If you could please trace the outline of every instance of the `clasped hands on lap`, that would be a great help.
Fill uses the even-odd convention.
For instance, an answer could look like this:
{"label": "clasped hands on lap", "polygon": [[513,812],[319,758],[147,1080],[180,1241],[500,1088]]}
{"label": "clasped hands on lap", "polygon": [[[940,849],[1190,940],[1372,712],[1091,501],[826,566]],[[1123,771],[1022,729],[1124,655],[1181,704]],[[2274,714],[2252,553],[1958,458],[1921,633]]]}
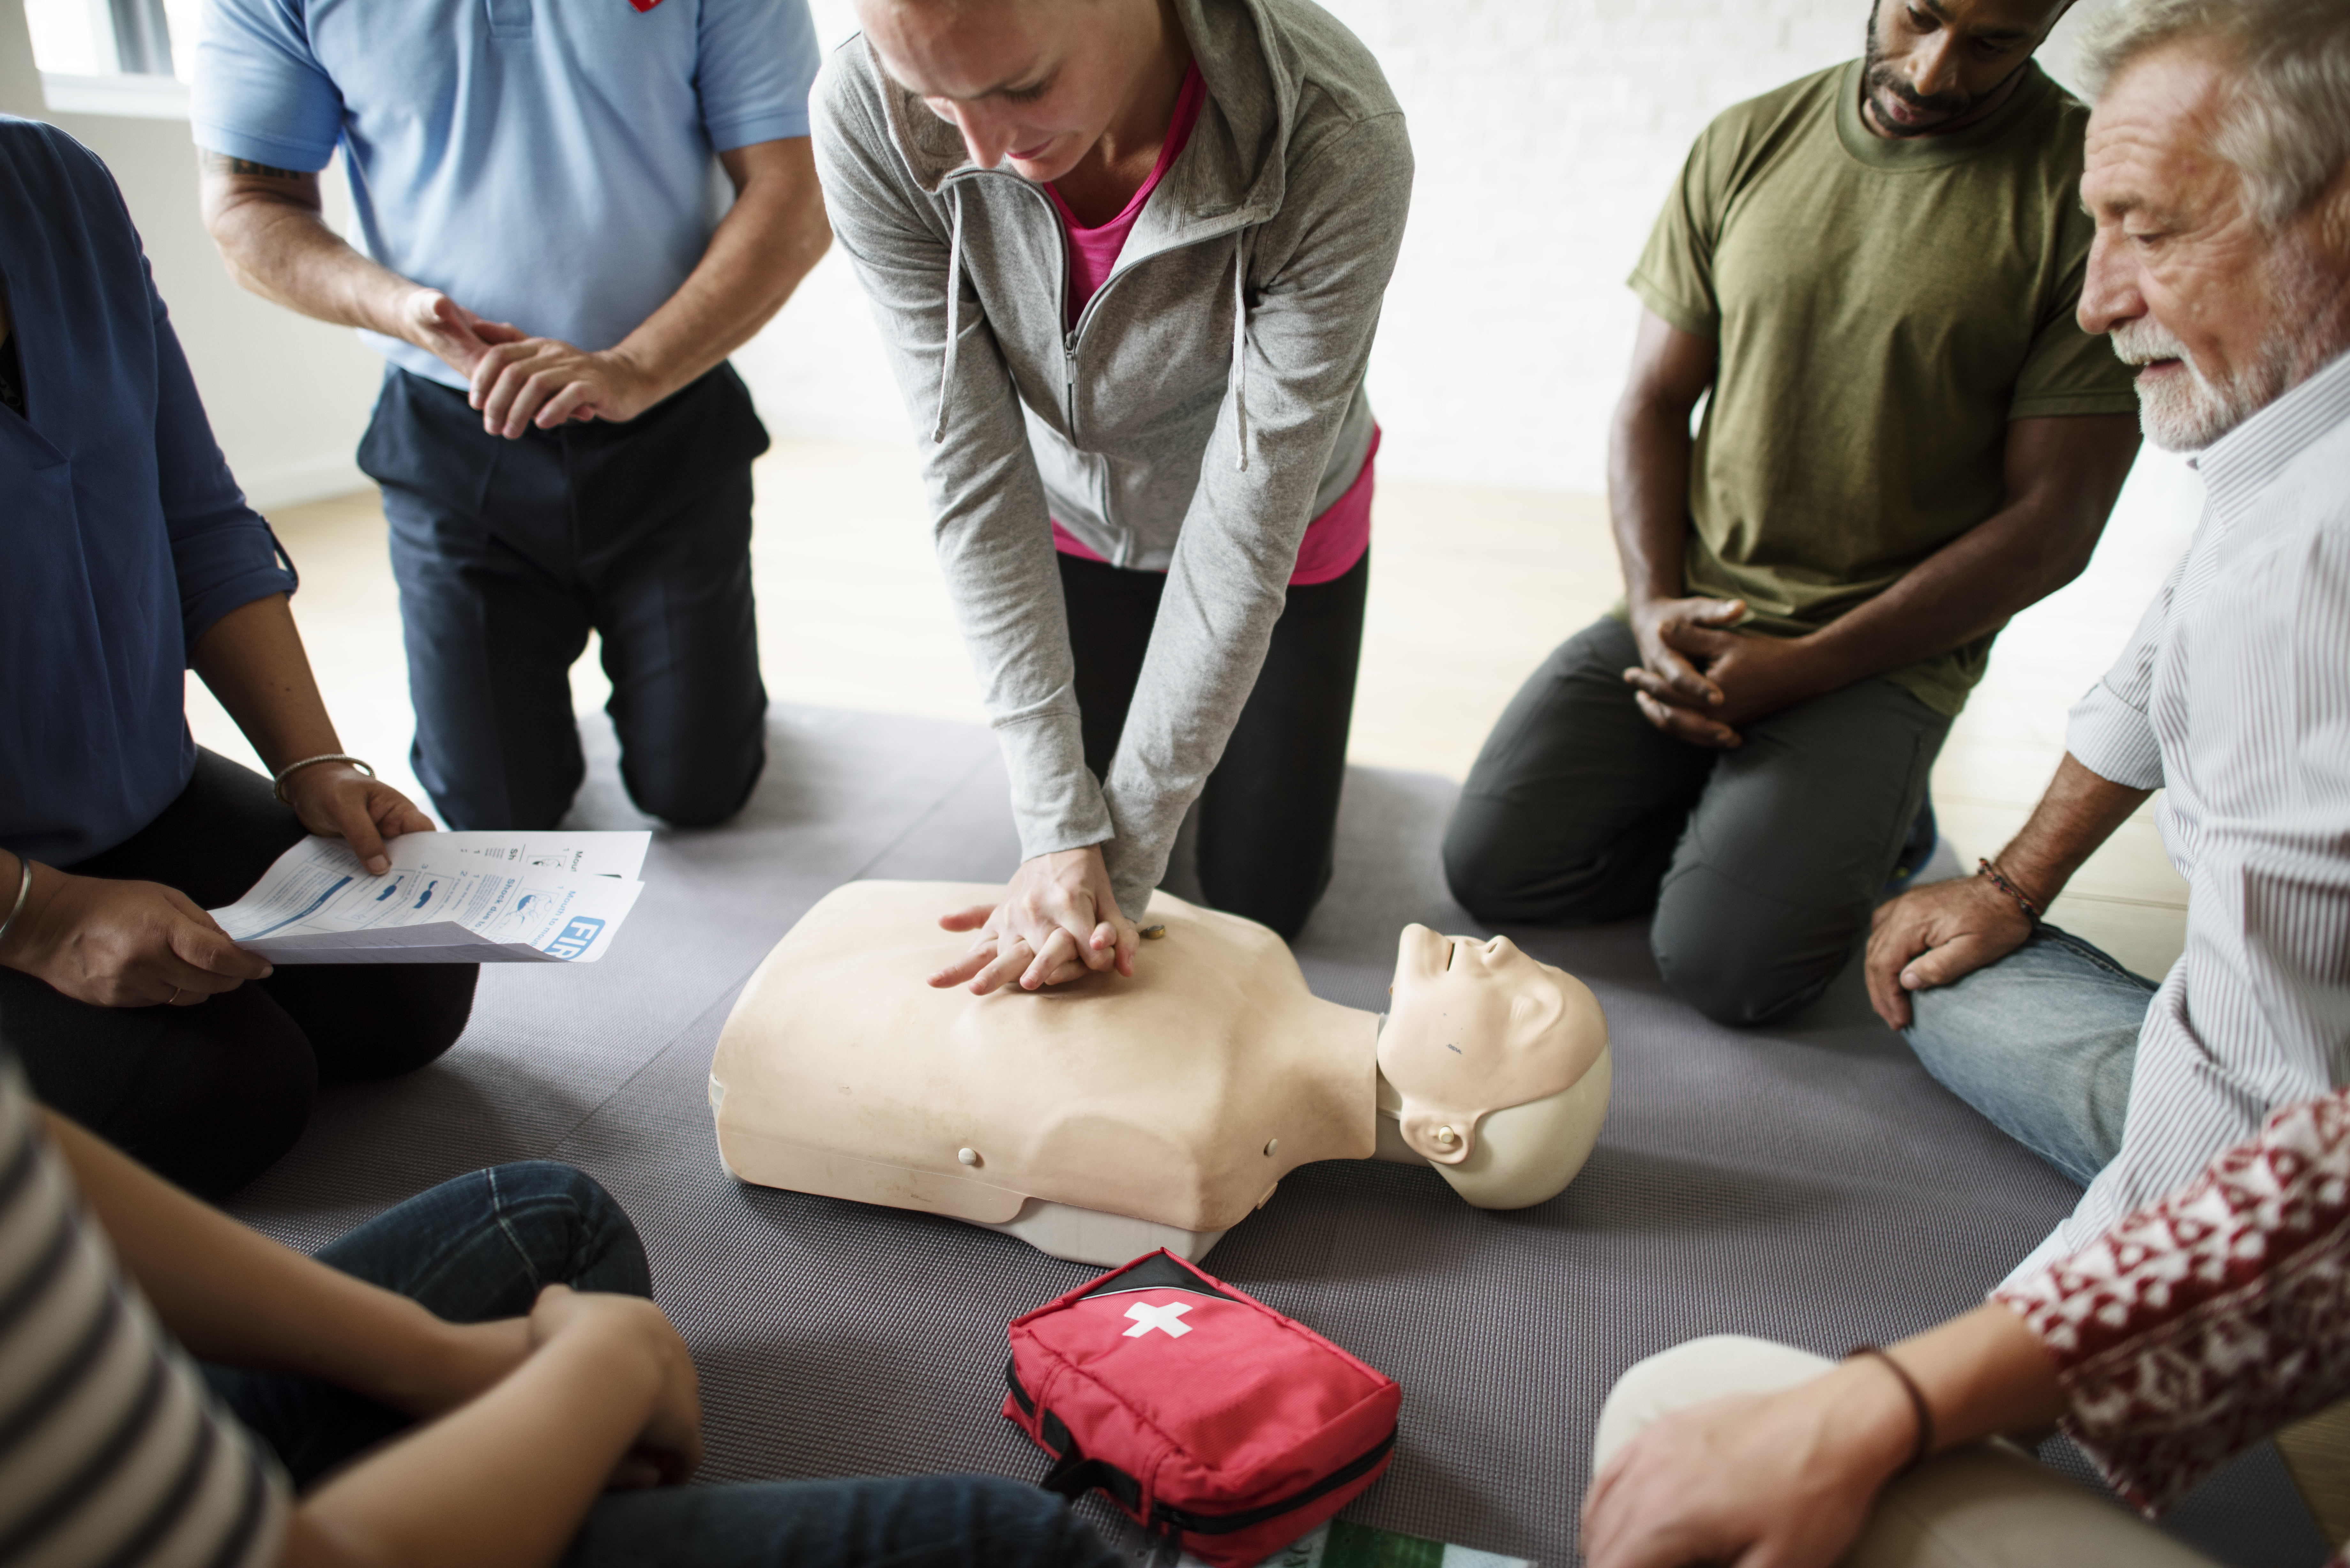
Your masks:
{"label": "clasped hands on lap", "polygon": [[1014,981],[1030,992],[1111,969],[1122,976],[1132,976],[1139,930],[1118,909],[1099,845],[1039,855],[1022,863],[1000,904],[973,906],[941,916],[942,929],[979,933],[962,961],[929,977],[931,987],[944,988],[967,983],[974,994],[985,995]]}
{"label": "clasped hands on lap", "polygon": [[1798,702],[1847,683],[1854,675],[1831,671],[1808,637],[1781,638],[1734,630],[1747,612],[1743,600],[1700,597],[1652,597],[1633,600],[1627,614],[1643,663],[1623,671],[1641,711],[1660,732],[1694,744],[1729,751],[1742,744],[1742,728]]}

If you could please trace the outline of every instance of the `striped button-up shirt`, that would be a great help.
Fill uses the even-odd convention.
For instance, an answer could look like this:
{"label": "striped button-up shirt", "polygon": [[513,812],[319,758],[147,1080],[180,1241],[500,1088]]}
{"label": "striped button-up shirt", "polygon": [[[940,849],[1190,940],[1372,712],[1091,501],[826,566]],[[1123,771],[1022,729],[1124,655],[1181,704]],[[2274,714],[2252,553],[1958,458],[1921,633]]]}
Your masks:
{"label": "striped button-up shirt", "polygon": [[2121,1148],[2072,1214],[2013,1278],[2087,1245],[2120,1218],[2192,1179],[2219,1152],[2252,1137],[2271,1111],[2350,1083],[2350,356],[2342,357],[2214,443],[2199,460],[2208,501],[2195,535],[2116,664],[2071,712],[2066,748],[2084,766],[2120,785],[2165,791],[2158,816],[2167,851],[2190,887],[2186,949],[2155,995],[2140,1036]]}

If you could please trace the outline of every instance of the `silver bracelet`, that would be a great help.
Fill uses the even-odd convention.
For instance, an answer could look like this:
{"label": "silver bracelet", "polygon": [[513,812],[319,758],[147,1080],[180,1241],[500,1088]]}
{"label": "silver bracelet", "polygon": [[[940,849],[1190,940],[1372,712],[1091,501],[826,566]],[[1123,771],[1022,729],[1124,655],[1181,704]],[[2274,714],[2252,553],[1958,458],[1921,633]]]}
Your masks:
{"label": "silver bracelet", "polygon": [[290,805],[283,792],[286,780],[298,771],[315,764],[332,762],[347,763],[361,770],[371,779],[377,776],[373,767],[360,758],[345,753],[328,753],[308,757],[293,763],[277,772],[274,778],[273,793],[281,805]]}
{"label": "silver bracelet", "polygon": [[31,885],[33,862],[26,857],[20,854],[17,857],[20,863],[20,884],[14,904],[6,919],[0,921],[0,941],[4,941],[16,919],[20,915],[27,900]]}

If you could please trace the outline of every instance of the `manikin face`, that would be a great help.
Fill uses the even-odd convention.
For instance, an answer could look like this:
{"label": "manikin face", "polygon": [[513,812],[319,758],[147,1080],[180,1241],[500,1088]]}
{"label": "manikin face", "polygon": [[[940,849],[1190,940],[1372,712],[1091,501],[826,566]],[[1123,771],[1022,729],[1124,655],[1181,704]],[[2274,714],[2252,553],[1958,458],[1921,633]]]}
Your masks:
{"label": "manikin face", "polygon": [[1570,976],[1525,954],[1504,937],[1484,941],[1445,936],[1414,924],[1402,934],[1389,1013],[1380,1032],[1378,1052],[1380,1069],[1402,1100],[1398,1127],[1412,1149],[1440,1166],[1457,1166],[1473,1151],[1479,1120],[1487,1114],[1540,1100],[1573,1086],[1589,1071],[1606,1047],[1606,1023],[1589,990]]}
{"label": "manikin face", "polygon": [[984,169],[1005,164],[1031,182],[1048,182],[1068,173],[1105,134],[1152,63],[1159,35],[1158,0],[857,0],[858,19],[889,74],[960,130],[972,161]]}
{"label": "manikin face", "polygon": [[2251,211],[2242,178],[2212,147],[2223,105],[2224,65],[2182,45],[2157,51],[2125,68],[2098,101],[2088,128],[2082,199],[2097,224],[2077,318],[2085,331],[2110,334],[2116,354],[2136,366],[2143,430],[2155,445],[2176,452],[2205,448],[2321,366],[2343,346],[2346,306],[2339,258],[2329,258],[2321,216],[2345,201],[2340,185],[2303,219],[2274,234],[2263,228]]}
{"label": "manikin face", "polygon": [[2020,71],[2072,0],[1877,0],[1867,32],[1865,78],[1867,112],[1875,131],[1888,137],[1904,138],[1955,130],[1981,119],[1996,107],[1997,96]]}

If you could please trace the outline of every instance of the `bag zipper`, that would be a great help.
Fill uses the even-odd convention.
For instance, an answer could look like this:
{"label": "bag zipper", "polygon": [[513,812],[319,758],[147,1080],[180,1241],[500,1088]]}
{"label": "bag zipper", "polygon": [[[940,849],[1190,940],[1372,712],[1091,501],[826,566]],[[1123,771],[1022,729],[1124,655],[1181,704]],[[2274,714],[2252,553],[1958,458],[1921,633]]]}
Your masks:
{"label": "bag zipper", "polygon": [[[1362,1477],[1392,1450],[1398,1436],[1392,1429],[1384,1438],[1351,1461],[1289,1497],[1253,1509],[1229,1513],[1202,1513],[1155,1503],[1145,1524],[1148,1529],[1167,1528],[1201,1535],[1226,1534],[1255,1527],[1299,1509]],[[1016,1377],[1016,1362],[1007,1360],[1005,1378],[1013,1398],[1024,1416],[1038,1417],[1038,1407]],[[1092,1462],[1124,1477],[1126,1473],[1097,1458]]]}

